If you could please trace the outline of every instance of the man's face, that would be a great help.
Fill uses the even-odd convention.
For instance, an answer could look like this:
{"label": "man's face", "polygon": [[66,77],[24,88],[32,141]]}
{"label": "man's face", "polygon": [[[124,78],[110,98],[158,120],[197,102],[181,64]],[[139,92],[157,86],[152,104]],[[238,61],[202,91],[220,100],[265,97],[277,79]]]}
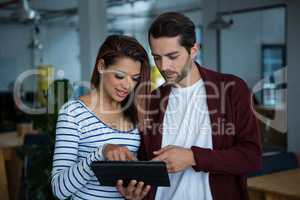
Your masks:
{"label": "man's face", "polygon": [[154,38],[150,35],[150,41],[149,41],[152,53],[155,63],[162,75],[168,83],[180,83],[188,74],[190,69],[193,63],[193,60],[196,54],[194,47],[192,47],[190,54],[186,48],[180,45],[179,40],[179,36],[173,37],[166,37]]}

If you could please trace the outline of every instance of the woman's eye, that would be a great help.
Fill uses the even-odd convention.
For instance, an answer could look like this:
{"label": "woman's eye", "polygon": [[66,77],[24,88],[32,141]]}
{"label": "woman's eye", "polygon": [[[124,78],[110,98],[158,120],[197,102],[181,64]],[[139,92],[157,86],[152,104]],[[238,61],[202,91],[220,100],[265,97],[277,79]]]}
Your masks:
{"label": "woman's eye", "polygon": [[119,79],[123,79],[124,77],[124,75],[122,74],[116,73],[115,76],[115,78]]}

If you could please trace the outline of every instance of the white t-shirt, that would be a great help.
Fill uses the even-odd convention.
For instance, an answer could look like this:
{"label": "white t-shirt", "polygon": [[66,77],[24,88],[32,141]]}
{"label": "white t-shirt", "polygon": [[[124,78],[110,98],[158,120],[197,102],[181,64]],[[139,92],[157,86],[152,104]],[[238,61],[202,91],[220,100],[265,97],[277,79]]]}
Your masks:
{"label": "white t-shirt", "polygon": [[[212,135],[210,119],[207,106],[205,89],[203,80],[201,79],[191,86],[183,88],[172,88],[169,98],[169,100],[163,123],[163,128],[162,147],[169,145],[175,145],[190,149],[191,146],[195,146],[212,149]],[[212,200],[212,197],[209,182],[208,173],[202,172],[197,172],[191,167],[190,167],[183,171],[169,174],[171,187],[158,187],[156,195],[156,200],[192,200],[196,199],[207,200]]]}

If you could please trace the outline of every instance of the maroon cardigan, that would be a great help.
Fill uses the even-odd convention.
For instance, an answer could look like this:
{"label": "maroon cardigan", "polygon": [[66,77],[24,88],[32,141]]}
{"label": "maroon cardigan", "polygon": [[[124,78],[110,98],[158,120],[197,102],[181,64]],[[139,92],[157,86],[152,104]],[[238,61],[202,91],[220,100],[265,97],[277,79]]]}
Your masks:
{"label": "maroon cardigan", "polygon": [[[248,199],[246,173],[260,169],[261,165],[261,152],[260,137],[257,120],[251,109],[251,94],[245,82],[234,75],[223,74],[203,68],[197,64],[201,76],[204,81],[207,97],[207,103],[212,126],[212,132],[213,150],[194,146],[191,147],[197,165],[193,167],[195,171],[202,171],[209,172],[209,181],[212,194],[214,200],[244,200]],[[153,92],[151,99],[151,105],[150,126],[145,130],[141,136],[141,146],[139,150],[138,156],[140,160],[151,160],[154,156],[152,152],[161,148],[162,136],[162,128],[164,113],[168,103],[168,98],[170,91],[170,86],[164,85]],[[150,200],[155,199],[156,188],[152,188],[145,199]]]}

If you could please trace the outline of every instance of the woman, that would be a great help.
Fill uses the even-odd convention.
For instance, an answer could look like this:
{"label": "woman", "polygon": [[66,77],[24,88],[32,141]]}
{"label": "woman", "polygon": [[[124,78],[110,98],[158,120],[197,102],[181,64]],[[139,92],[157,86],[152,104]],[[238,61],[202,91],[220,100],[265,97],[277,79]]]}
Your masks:
{"label": "woman", "polygon": [[61,199],[69,198],[74,199],[123,199],[115,187],[105,187],[100,184],[90,168],[92,162],[106,159],[111,160],[135,160],[135,154],[139,148],[140,140],[139,128],[143,128],[143,123],[146,119],[145,111],[148,105],[146,97],[150,92],[150,68],[146,52],[142,46],[133,38],[126,36],[122,36],[112,35],[107,38],[101,47],[98,53],[91,81],[93,88],[89,94],[82,96],[78,99],[69,101],[61,108],[57,122],[56,133],[56,140],[53,163],[52,178],[52,188],[54,195]]}

